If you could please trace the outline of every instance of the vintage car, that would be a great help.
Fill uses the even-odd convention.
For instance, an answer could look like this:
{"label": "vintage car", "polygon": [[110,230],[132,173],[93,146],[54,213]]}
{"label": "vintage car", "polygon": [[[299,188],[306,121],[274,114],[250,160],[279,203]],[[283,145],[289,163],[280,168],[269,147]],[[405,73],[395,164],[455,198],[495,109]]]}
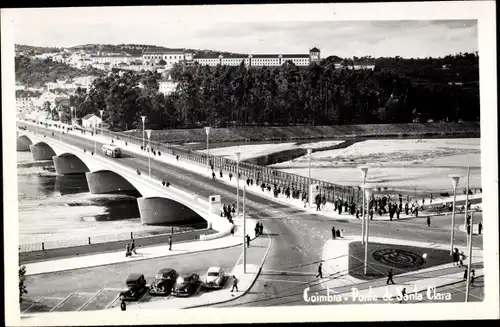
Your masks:
{"label": "vintage car", "polygon": [[225,275],[223,269],[219,267],[210,267],[207,272],[204,282],[204,287],[211,288],[220,288],[224,286],[225,280]]}
{"label": "vintage car", "polygon": [[127,290],[120,292],[120,300],[132,301],[137,300],[142,293],[147,289],[146,282],[143,274],[135,273],[131,273],[128,277],[126,281]]}
{"label": "vintage car", "polygon": [[176,281],[179,276],[177,272],[173,269],[168,268],[164,268],[159,271],[158,272],[153,283],[150,286],[149,293],[153,295],[169,295]]}
{"label": "vintage car", "polygon": [[174,286],[172,289],[172,295],[180,297],[181,296],[187,296],[194,295],[198,291],[200,284],[200,279],[198,274],[194,273],[183,277],[178,277]]}

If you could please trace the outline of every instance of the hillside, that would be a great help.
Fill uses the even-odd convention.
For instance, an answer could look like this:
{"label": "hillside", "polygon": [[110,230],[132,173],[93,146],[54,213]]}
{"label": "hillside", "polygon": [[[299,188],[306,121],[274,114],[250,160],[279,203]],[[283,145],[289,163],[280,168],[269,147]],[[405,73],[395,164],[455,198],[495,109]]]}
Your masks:
{"label": "hillside", "polygon": [[37,55],[47,53],[51,53],[58,52],[62,50],[61,48],[51,47],[41,47],[35,46],[23,45],[15,44],[15,53],[22,52],[26,55]]}
{"label": "hillside", "polygon": [[78,69],[65,64],[64,63],[54,62],[48,59],[42,60],[36,59],[32,59],[23,56],[15,57],[15,71],[16,83],[32,86],[42,86],[49,82],[54,82],[58,79],[72,79],[76,77],[81,77],[90,75],[97,76],[104,76],[106,72],[94,68],[88,69]]}

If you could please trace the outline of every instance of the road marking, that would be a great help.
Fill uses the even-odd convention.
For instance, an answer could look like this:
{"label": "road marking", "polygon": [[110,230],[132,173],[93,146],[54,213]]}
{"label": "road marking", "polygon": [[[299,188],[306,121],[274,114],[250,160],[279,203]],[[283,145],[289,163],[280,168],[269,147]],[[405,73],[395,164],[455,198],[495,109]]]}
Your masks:
{"label": "road marking", "polygon": [[28,310],[40,302],[45,298],[43,297],[42,297],[37,301],[35,302],[22,312],[23,313],[27,312]]}
{"label": "road marking", "polygon": [[[103,290],[104,290],[108,291],[107,290],[112,291],[116,291],[120,292],[125,290],[124,289],[116,288],[110,288],[104,287]],[[81,293],[83,292],[78,292]]]}
{"label": "road marking", "polygon": [[262,270],[261,274],[264,275],[285,275],[308,276],[315,276],[315,273],[307,272],[289,271],[285,271],[267,270]]}
{"label": "road marking", "polygon": [[80,311],[86,306],[93,300],[101,293],[104,291],[104,288],[103,288],[100,290],[92,297],[86,302],[78,309],[75,311],[79,312]]}
{"label": "road marking", "polygon": [[53,308],[48,312],[50,312],[54,311],[57,308],[63,303],[66,301],[76,293],[74,292],[72,293],[65,298],[60,302]]}
{"label": "road marking", "polygon": [[279,282],[292,283],[307,284],[310,282],[296,281],[290,280],[274,279],[260,279],[260,281],[269,282]]}

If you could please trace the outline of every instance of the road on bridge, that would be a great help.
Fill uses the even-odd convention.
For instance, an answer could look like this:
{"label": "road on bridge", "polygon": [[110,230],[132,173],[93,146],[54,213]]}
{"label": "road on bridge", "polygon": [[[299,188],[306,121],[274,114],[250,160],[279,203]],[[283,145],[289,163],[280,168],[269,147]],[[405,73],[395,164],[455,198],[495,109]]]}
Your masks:
{"label": "road on bridge", "polygon": [[[333,220],[323,216],[309,213],[247,192],[247,200],[246,211],[249,216],[262,222],[264,226],[264,232],[272,236],[272,247],[263,266],[264,271],[293,272],[266,280],[260,277],[247,295],[237,300],[234,304],[246,306],[286,305],[302,301],[302,291],[305,284],[315,280],[316,271],[321,258],[323,246],[327,240],[331,238],[331,226],[344,229],[346,235],[361,235],[361,225],[359,220]],[[425,219],[419,218],[402,221],[371,221],[370,226],[370,235],[379,237],[426,242],[448,243],[450,239],[449,221],[451,216],[433,217],[432,227],[427,227]],[[234,187],[163,162],[156,161],[153,156],[151,163],[151,177],[170,182],[172,186],[206,197],[219,193],[224,204],[236,203],[236,191]],[[124,148],[124,158],[112,159],[135,170],[148,171],[148,158],[138,156]],[[67,133],[62,136],[62,141],[82,149],[94,149],[94,141]],[[466,243],[466,233],[458,232],[458,222],[455,236],[456,244],[464,247]],[[310,283],[311,292],[324,291],[320,283]],[[474,245],[482,248],[482,236],[475,237]],[[51,137],[51,130],[38,127],[39,131],[46,130],[47,137]],[[457,215],[457,222],[463,221],[463,215]],[[56,132],[53,138],[58,140],[60,136]],[[27,128],[33,131],[33,126]],[[98,142],[98,147],[103,145]]]}

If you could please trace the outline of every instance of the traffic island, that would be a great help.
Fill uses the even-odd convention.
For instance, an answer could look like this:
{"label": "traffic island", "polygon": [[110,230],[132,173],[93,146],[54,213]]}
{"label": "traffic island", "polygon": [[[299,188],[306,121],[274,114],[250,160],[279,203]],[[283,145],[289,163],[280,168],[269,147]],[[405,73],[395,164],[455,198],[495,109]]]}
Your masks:
{"label": "traffic island", "polygon": [[449,263],[452,261],[449,251],[440,249],[432,248],[410,246],[401,244],[373,243],[368,243],[367,270],[365,275],[364,270],[365,245],[358,241],[349,243],[348,255],[349,259],[348,268],[349,275],[360,280],[370,280],[382,278],[387,276],[389,270],[392,269],[393,275],[397,275],[441,265]]}

